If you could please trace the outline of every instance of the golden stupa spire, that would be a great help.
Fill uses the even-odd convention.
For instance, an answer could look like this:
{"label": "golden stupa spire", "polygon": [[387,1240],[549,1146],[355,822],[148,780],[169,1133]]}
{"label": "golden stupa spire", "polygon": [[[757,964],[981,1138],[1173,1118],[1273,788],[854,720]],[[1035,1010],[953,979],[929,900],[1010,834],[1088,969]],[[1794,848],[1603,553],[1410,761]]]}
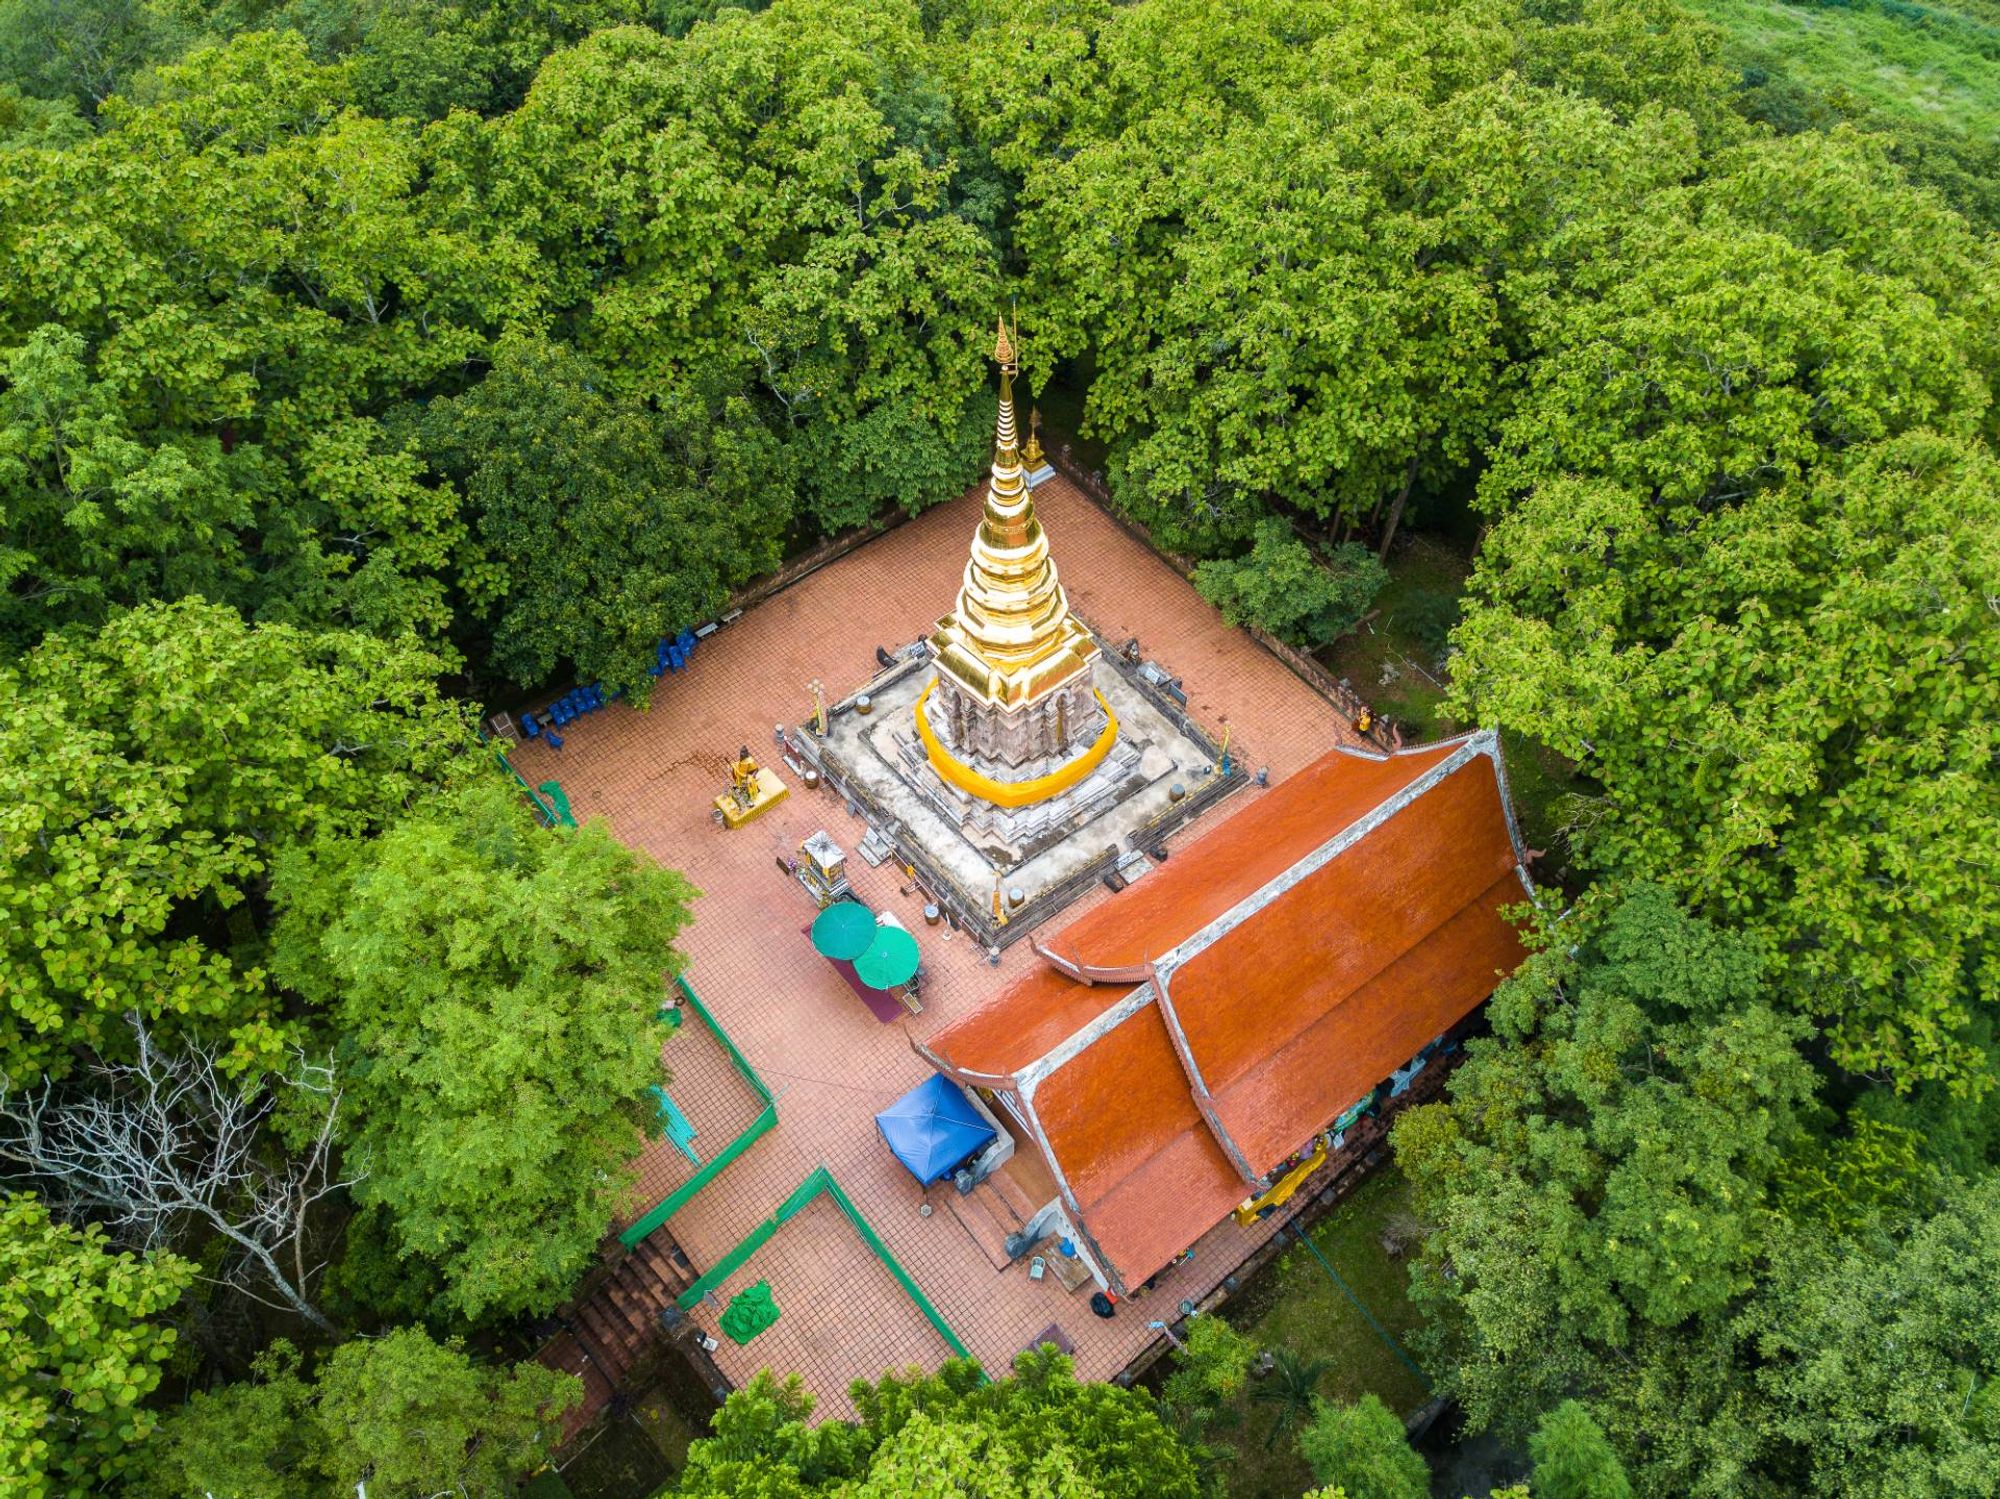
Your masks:
{"label": "golden stupa spire", "polygon": [[1010,494],[1025,488],[1020,470],[1012,385],[1019,366],[1005,321],[998,321],[994,358],[1000,369],[1000,394],[996,433],[995,455],[992,471],[992,488],[1006,487]]}
{"label": "golden stupa spire", "polygon": [[1003,318],[998,325],[994,356],[1001,372],[994,456],[981,521],[974,535],[955,614],[944,620],[934,640],[941,668],[979,696],[998,703],[1029,702],[1077,673],[1096,652],[1086,630],[1072,618],[1021,464],[1012,385],[1019,366],[1013,341]]}

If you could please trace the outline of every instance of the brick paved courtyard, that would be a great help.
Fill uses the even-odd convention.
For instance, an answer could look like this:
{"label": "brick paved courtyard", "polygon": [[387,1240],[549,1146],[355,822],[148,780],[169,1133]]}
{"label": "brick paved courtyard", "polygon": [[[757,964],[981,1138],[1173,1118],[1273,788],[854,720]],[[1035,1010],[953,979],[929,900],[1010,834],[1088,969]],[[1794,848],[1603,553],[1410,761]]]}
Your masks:
{"label": "brick paved courtyard", "polygon": [[[702,892],[686,940],[687,978],[776,1096],[778,1123],[671,1218],[667,1227],[700,1271],[712,1267],[817,1167],[825,1165],[961,1340],[994,1370],[1053,1323],[1074,1342],[1079,1375],[1108,1379],[1158,1335],[1145,1324],[1210,1291],[1271,1229],[1216,1228],[1151,1293],[1103,1321],[1052,1277],[1035,1283],[1022,1263],[999,1271],[947,1202],[948,1182],[926,1194],[882,1143],[872,1116],[929,1074],[908,1044],[983,1003],[1039,958],[1022,942],[993,966],[966,937],[926,927],[895,866],[869,868],[854,852],[864,829],[829,792],[808,793],[787,770],[791,799],[743,829],[724,833],[709,816],[737,747],[770,752],[773,726],[809,716],[808,681],[820,677],[833,701],[875,674],[877,646],[893,650],[926,633],[952,605],[981,501],[977,490],[858,548],[754,608],[703,641],[688,670],[662,678],[648,712],[618,704],[569,725],[561,752],[531,740],[513,758],[528,781],[560,780],[579,818],[603,817],[622,840],[685,872]],[[1279,781],[1340,742],[1360,743],[1333,706],[1210,608],[1178,575],[1059,477],[1037,487],[1037,503],[1074,610],[1114,647],[1130,637],[1183,680],[1192,716],[1218,739],[1227,721],[1235,757]],[[783,1318],[744,1348],[721,1339],[714,1358],[738,1385],[765,1365],[801,1375],[825,1417],[851,1414],[847,1384],[907,1363],[934,1368],[948,1349],[829,1199],[792,1218],[693,1318],[714,1333],[720,1306],[741,1286],[769,1279]],[[881,1024],[800,933],[814,908],[776,862],[822,826],[847,849],[856,899],[894,913],[921,938],[928,972],[923,1015]],[[695,1124],[704,1160],[757,1110],[703,1027],[689,1023],[665,1043],[673,1096]],[[640,1213],[688,1178],[693,1166],[662,1140],[641,1161]],[[1262,793],[1252,786],[1225,801],[1171,840],[1177,850],[1240,813]],[[1004,1168],[1036,1204],[1048,1198],[1047,1178],[1028,1162]],[[1098,887],[1051,926],[1116,895]]]}

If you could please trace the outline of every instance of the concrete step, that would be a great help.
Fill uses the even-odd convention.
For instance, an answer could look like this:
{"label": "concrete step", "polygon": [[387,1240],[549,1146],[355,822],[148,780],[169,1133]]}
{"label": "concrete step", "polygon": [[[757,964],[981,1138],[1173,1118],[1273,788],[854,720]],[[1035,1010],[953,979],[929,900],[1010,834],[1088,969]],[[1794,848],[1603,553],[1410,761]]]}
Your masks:
{"label": "concrete step", "polygon": [[657,1299],[641,1289],[615,1283],[606,1287],[606,1292],[598,1301],[625,1326],[634,1342],[635,1351],[649,1341],[654,1327],[654,1306]]}
{"label": "concrete step", "polygon": [[989,1175],[982,1185],[991,1187],[1015,1214],[1015,1227],[1023,1226],[1045,1204],[1034,1202],[1026,1191],[1011,1177],[1004,1166]]}
{"label": "concrete step", "polygon": [[609,1404],[616,1392],[612,1383],[573,1335],[566,1333],[559,1335],[543,1348],[537,1356],[538,1362],[551,1369],[576,1376],[583,1385],[583,1401],[565,1415],[560,1442],[568,1443]]}
{"label": "concrete step", "polygon": [[649,1288],[669,1301],[676,1298],[694,1279],[673,1258],[669,1247],[672,1242],[657,1234],[641,1242],[635,1249],[631,1258],[629,1272],[635,1283]]}
{"label": "concrete step", "polygon": [[953,1190],[944,1193],[950,1210],[996,1270],[1005,1270],[1013,1261],[1005,1247],[1007,1237],[1021,1227],[1022,1221],[1003,1197],[983,1183],[971,1193],[962,1195]]}
{"label": "concrete step", "polygon": [[631,1331],[605,1309],[593,1301],[577,1307],[573,1320],[578,1330],[578,1340],[597,1363],[600,1370],[610,1382],[616,1385],[633,1362],[637,1351]]}

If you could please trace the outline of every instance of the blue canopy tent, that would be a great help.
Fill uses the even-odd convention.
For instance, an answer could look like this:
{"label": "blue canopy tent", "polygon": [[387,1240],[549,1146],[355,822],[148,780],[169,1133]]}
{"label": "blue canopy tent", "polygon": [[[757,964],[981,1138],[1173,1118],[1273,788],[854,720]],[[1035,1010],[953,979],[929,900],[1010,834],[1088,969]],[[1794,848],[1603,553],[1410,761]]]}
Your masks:
{"label": "blue canopy tent", "polygon": [[994,1129],[979,1113],[956,1083],[936,1073],[876,1116],[877,1125],[893,1153],[926,1186],[942,1178],[997,1137]]}

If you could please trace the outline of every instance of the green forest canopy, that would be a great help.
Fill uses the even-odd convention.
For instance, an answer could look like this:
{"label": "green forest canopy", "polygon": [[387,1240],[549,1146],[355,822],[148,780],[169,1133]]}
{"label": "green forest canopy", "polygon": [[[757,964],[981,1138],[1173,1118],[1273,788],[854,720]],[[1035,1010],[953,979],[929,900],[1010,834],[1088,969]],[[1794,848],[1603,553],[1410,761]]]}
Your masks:
{"label": "green forest canopy", "polygon": [[[597,829],[537,829],[476,750],[481,705],[578,679],[646,695],[652,647],[819,537],[958,495],[979,472],[991,412],[983,345],[996,307],[1017,307],[1032,383],[1074,390],[1121,509],[1200,563],[1204,590],[1235,617],[1317,644],[1362,613],[1397,535],[1469,500],[1485,527],[1454,642],[1452,705],[1573,765],[1568,925],[1504,992],[1449,1101],[1414,1114],[1397,1139],[1432,1225],[1420,1273],[1436,1373],[1480,1425],[1580,1451],[1607,1439],[1640,1493],[1977,1493],[2000,1441],[2000,1341],[1964,1277],[1991,1274],[2000,945],[2000,460],[1999,202],[1991,7],[1703,1],[1720,28],[1670,0],[779,0],[768,6],[636,0],[0,0],[0,995],[1,1108],[39,1082],[86,1099],[142,1032],[269,1102],[268,1160],[301,1148],[287,1059],[313,1058],[341,1087],[337,1148],[353,1181],[309,1221],[311,1295],[343,1333],[397,1333],[379,1367],[253,1309],[217,1318],[185,1267],[228,1270],[233,1249],[190,1230],[145,1260],[116,1261],[54,1180],[10,1176],[5,1251],[37,1275],[0,1441],[44,1492],[73,1493],[190,1390],[164,1461],[192,1465],[289,1423],[307,1436],[285,1481],[513,1484],[513,1472],[385,1442],[339,1451],[435,1372],[452,1423],[528,1463],[566,1390],[471,1362],[452,1337],[502,1338],[565,1298],[645,1128],[660,1061],[648,1024],[693,892]],[[489,1097],[550,1100],[583,1090],[602,1102],[524,1140]],[[1038,1460],[958,1413],[936,1430],[1008,1473]],[[1950,117],[1862,57],[1949,82]],[[76,1403],[84,1360],[118,1386],[103,1415]],[[879,1446],[880,1477],[926,1459],[908,1437]],[[463,1150],[494,1164],[492,1193],[451,1169]]]}

